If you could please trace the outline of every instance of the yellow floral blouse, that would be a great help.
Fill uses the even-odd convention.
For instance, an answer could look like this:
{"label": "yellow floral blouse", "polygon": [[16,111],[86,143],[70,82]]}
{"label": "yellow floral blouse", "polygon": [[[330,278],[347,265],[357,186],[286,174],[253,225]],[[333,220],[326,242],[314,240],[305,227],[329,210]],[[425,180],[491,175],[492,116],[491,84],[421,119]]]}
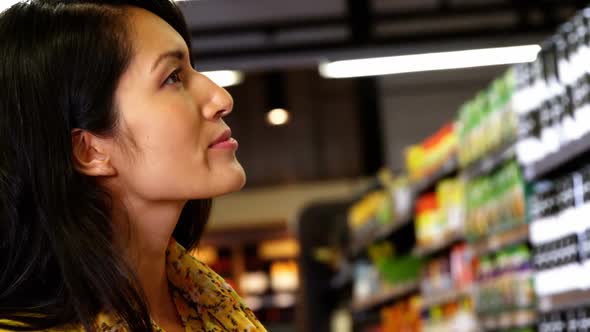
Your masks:
{"label": "yellow floral blouse", "polygon": [[[177,310],[187,332],[266,332],[266,330],[257,319],[251,310],[247,308],[233,289],[216,273],[207,266],[192,256],[179,244],[172,238],[166,251],[167,259],[166,268],[172,294]],[[113,316],[105,313],[96,318],[99,331],[104,332],[128,332],[124,323]],[[70,328],[59,329],[54,331],[82,331],[82,328]],[[158,332],[165,332],[154,322],[154,330]]]}

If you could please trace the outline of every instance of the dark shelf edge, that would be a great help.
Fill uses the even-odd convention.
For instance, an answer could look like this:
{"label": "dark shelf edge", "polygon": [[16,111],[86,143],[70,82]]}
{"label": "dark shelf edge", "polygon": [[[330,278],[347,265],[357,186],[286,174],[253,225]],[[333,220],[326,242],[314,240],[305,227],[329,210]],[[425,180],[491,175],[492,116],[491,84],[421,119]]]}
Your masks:
{"label": "dark shelf edge", "polygon": [[423,297],[422,308],[424,309],[443,304],[458,300],[465,297],[474,295],[475,285],[471,285],[473,286],[466,287],[462,289],[449,291],[429,297]]}
{"label": "dark shelf edge", "polygon": [[516,146],[514,141],[509,143],[506,143],[495,149],[486,156],[465,166],[462,170],[467,179],[472,179],[489,174],[501,166],[508,161],[516,157]]}
{"label": "dark shelf edge", "polygon": [[446,239],[435,246],[427,247],[422,248],[418,247],[413,250],[413,254],[422,257],[427,257],[439,252],[443,251],[453,245],[466,240],[465,234],[456,234]]}
{"label": "dark shelf edge", "polygon": [[349,249],[350,256],[354,257],[359,255],[361,251],[377,241],[384,239],[398,231],[409,224],[413,221],[413,217],[410,213],[410,215],[404,216],[397,219],[387,227],[382,230],[378,231],[366,240],[359,244],[353,244]]}
{"label": "dark shelf edge", "polygon": [[[470,244],[474,250],[475,254],[480,257],[510,246],[520,244],[528,241],[529,235],[529,224],[521,224],[499,233],[493,234],[482,240],[477,241]],[[507,237],[509,239],[500,239],[503,237]]]}
{"label": "dark shelf edge", "polygon": [[442,167],[431,175],[417,182],[412,185],[413,189],[414,197],[417,197],[421,194],[427,191],[439,182],[444,179],[458,172],[459,170],[459,164],[457,156],[454,156],[444,163]]}
{"label": "dark shelf edge", "polygon": [[537,180],[542,177],[545,176],[558,169],[569,162],[579,157],[585,153],[590,151],[590,133],[589,133],[576,140],[562,147],[558,151],[547,156],[541,160],[525,167],[524,172],[526,181],[530,181]]}
{"label": "dark shelf edge", "polygon": [[590,289],[585,290],[574,290],[552,295],[543,296],[538,299],[539,311],[542,312],[547,312],[556,310],[560,310],[583,305],[590,305]]}
{"label": "dark shelf edge", "polygon": [[360,301],[351,304],[350,308],[353,313],[360,313],[382,305],[386,303],[403,297],[411,294],[419,290],[419,285],[417,281],[413,281],[411,282],[407,282],[400,286],[394,287],[392,289],[382,292],[378,295],[370,297],[367,299]]}
{"label": "dark shelf edge", "polygon": [[479,318],[481,323],[481,331],[486,332],[493,332],[510,331],[516,329],[520,329],[530,327],[534,327],[538,322],[538,312],[534,309],[516,309],[516,310],[505,312],[508,314],[514,315],[516,313],[520,312],[531,315],[526,320],[522,320],[517,322],[511,322],[510,324],[493,328],[489,328],[484,326],[483,322],[490,316],[496,316],[499,314],[487,315],[480,315]]}

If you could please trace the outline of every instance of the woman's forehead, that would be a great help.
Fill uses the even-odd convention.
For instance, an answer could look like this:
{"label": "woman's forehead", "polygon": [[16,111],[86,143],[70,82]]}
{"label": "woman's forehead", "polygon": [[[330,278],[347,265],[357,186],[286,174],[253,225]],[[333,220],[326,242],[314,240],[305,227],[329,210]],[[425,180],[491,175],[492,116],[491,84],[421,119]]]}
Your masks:
{"label": "woman's forehead", "polygon": [[153,62],[161,53],[173,50],[181,50],[188,53],[187,44],[180,34],[171,26],[165,21],[156,15],[144,9],[131,6],[128,10],[128,18],[131,29],[131,41],[135,52],[135,56],[147,61],[151,58]]}

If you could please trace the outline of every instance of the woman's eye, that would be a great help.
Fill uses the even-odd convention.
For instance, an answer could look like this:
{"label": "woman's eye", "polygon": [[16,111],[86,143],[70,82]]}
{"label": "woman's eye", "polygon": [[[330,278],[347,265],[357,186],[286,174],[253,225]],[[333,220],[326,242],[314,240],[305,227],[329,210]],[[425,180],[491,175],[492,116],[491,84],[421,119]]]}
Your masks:
{"label": "woman's eye", "polygon": [[172,85],[178,83],[179,83],[182,81],[180,75],[180,69],[178,69],[168,76],[168,77],[164,83],[164,85]]}

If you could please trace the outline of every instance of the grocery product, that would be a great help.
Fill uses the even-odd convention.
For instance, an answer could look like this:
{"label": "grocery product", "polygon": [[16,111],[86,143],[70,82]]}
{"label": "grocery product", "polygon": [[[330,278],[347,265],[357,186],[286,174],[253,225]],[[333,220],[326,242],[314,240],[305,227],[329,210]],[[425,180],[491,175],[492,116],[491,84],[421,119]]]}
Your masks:
{"label": "grocery product", "polygon": [[532,187],[532,193],[529,199],[531,226],[531,242],[540,249],[543,245],[544,250],[550,250],[545,247],[569,236],[583,234],[590,226],[590,175],[590,167],[585,166],[556,178],[548,179],[536,182]]}
{"label": "grocery product", "polygon": [[589,52],[590,39],[588,32],[590,13],[586,10],[579,13],[570,21],[562,25],[557,32],[542,44],[542,50],[535,62],[515,66],[516,84],[516,91],[514,95],[514,108],[518,116],[519,127],[517,149],[517,155],[520,162],[526,166],[540,160],[546,156],[559,150],[559,148],[590,133],[589,72],[585,59]]}
{"label": "grocery product", "polygon": [[388,332],[421,332],[421,326],[420,303],[420,297],[414,296],[409,299],[401,301],[393,305],[384,307],[379,314],[381,314],[382,330]]}
{"label": "grocery product", "polygon": [[573,234],[535,247],[534,262],[535,269],[538,270],[552,269],[563,265],[567,265],[573,263],[580,262],[581,256],[579,251],[578,238],[578,234]]}
{"label": "grocery product", "polygon": [[516,84],[514,70],[509,70],[502,76],[494,81],[487,90],[479,93],[476,98],[464,104],[460,110],[458,119],[459,145],[458,153],[460,165],[464,167],[470,164],[505,144],[510,143],[516,139],[517,131],[517,118],[512,109],[512,98]]}
{"label": "grocery product", "polygon": [[348,225],[353,243],[364,246],[385,229],[397,223],[405,222],[411,210],[412,202],[412,195],[408,178],[402,175],[395,177],[391,172],[384,169],[378,175],[380,189],[369,192],[349,208],[348,215]]}
{"label": "grocery product", "polygon": [[457,244],[451,249],[450,254],[429,260],[424,266],[421,281],[421,291],[424,298],[431,298],[443,293],[447,293],[453,290],[458,291],[467,289],[475,280],[475,273],[474,268],[476,265],[476,260],[469,248],[466,244]]}
{"label": "grocery product", "polygon": [[369,247],[368,252],[371,262],[376,268],[378,270],[381,282],[385,284],[385,286],[395,286],[410,281],[414,281],[418,279],[418,276],[422,266],[422,259],[414,256],[405,256],[397,257],[394,252],[393,245],[389,242],[383,242]]}
{"label": "grocery product", "polygon": [[465,197],[463,180],[458,179],[447,179],[442,181],[438,184],[434,193],[427,193],[418,198],[416,202],[416,216],[415,220],[416,230],[416,242],[419,247],[430,247],[439,243],[450,237],[463,233],[464,225],[464,201]]}
{"label": "grocery product", "polygon": [[433,307],[423,311],[422,320],[422,331],[427,332],[472,332],[479,331],[477,319],[474,313],[472,301],[468,298],[464,298],[455,302],[451,302],[443,305]]}
{"label": "grocery product", "polygon": [[584,306],[575,306],[573,307],[562,310],[546,312],[542,313],[539,318],[538,329],[539,332],[568,331],[581,331],[585,332],[590,331],[590,307]]}
{"label": "grocery product", "polygon": [[518,165],[514,162],[509,162],[493,174],[472,180],[466,184],[466,229],[467,235],[470,240],[475,241],[484,236],[500,232],[514,227],[526,223],[526,196],[525,183]]}
{"label": "grocery product", "polygon": [[406,149],[406,165],[411,181],[417,181],[426,177],[432,174],[441,168],[455,156],[457,149],[457,139],[455,126],[454,122],[446,125],[433,135],[428,138],[421,143],[411,146]]}
{"label": "grocery product", "polygon": [[368,251],[369,260],[360,260],[355,263],[353,286],[353,292],[355,300],[360,301],[379,294],[389,289],[402,286],[416,281],[422,268],[422,259],[414,256],[396,256],[392,245],[389,241],[369,246]]}
{"label": "grocery product", "polygon": [[436,242],[443,232],[441,231],[442,220],[435,194],[433,193],[422,195],[416,202],[416,215],[415,219],[416,241],[417,245],[421,247],[427,247]]}
{"label": "grocery product", "polygon": [[533,286],[533,271],[531,265],[531,253],[529,249],[525,244],[513,247],[507,248],[495,253],[481,258],[481,262],[478,273],[478,278],[479,282],[475,298],[477,310],[480,315],[490,317],[512,312],[521,312],[522,309],[535,309],[535,296]]}

